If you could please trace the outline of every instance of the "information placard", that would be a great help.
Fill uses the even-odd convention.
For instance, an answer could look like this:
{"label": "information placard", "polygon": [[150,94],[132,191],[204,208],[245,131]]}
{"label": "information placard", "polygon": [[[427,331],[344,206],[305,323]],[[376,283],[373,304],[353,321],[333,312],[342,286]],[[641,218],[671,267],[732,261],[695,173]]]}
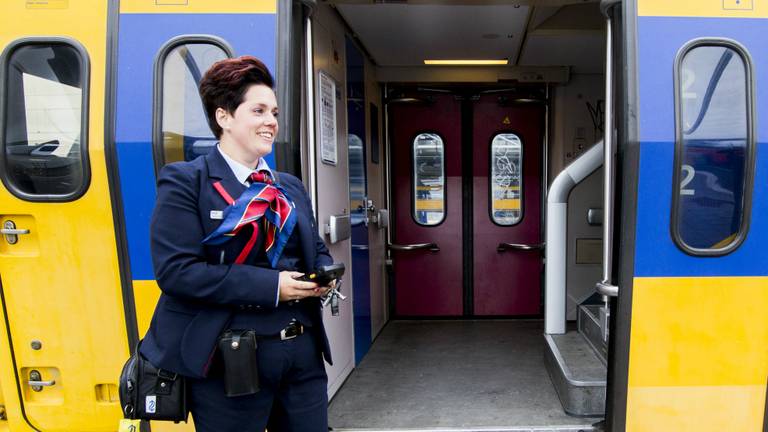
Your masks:
{"label": "information placard", "polygon": [[319,76],[319,99],[320,149],[321,159],[324,164],[337,165],[337,140],[336,131],[337,127],[336,108],[336,84],[332,77],[321,70]]}

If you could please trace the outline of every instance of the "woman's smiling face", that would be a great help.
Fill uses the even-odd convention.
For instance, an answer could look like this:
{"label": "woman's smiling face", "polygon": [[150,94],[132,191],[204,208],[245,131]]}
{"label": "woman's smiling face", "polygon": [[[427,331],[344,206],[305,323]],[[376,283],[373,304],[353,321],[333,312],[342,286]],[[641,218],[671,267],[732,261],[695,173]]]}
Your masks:
{"label": "woman's smiling face", "polygon": [[277,118],[278,112],[276,97],[274,91],[268,86],[261,84],[250,85],[244,96],[243,101],[232,114],[224,112],[222,141],[229,141],[244,158],[250,161],[255,161],[271,152],[273,143],[279,129]]}

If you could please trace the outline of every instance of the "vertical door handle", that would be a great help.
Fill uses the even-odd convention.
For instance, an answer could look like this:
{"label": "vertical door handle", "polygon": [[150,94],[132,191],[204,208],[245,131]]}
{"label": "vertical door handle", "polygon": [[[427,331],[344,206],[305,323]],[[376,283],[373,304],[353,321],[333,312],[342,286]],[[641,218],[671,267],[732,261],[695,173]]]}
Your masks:
{"label": "vertical door handle", "polygon": [[604,177],[603,234],[603,257],[602,280],[596,283],[596,291],[605,297],[618,296],[619,287],[612,284],[613,241],[614,202],[612,198],[614,183],[614,165],[613,161],[614,145],[614,125],[613,112],[614,106],[613,83],[613,46],[612,23],[610,8],[619,2],[611,0],[604,0],[601,5],[606,19],[606,77],[604,135]]}

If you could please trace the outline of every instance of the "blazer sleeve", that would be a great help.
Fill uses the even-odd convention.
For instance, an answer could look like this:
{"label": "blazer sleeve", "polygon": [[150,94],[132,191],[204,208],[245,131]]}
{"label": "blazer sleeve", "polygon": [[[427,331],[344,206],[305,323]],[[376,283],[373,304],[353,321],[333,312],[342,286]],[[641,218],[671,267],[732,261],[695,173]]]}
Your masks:
{"label": "blazer sleeve", "polygon": [[238,264],[211,264],[207,262],[203,245],[204,232],[199,215],[199,183],[189,165],[179,164],[169,164],[161,170],[158,181],[158,194],[151,221],[150,233],[150,243],[155,275],[160,288],[164,293],[180,299],[214,305],[248,307],[252,306],[274,308],[277,303],[276,285],[278,286],[279,274],[278,270]]}

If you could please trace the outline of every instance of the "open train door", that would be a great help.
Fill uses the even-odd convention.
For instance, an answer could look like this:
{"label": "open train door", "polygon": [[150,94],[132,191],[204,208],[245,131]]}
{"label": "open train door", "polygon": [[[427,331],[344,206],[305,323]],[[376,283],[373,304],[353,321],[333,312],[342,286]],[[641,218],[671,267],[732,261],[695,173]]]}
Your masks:
{"label": "open train door", "polygon": [[620,251],[613,268],[619,277],[605,281],[606,294],[619,294],[611,313],[615,316],[609,372],[609,430],[744,431],[766,430],[766,383],[768,379],[768,291],[766,243],[768,238],[762,213],[768,203],[764,185],[768,183],[765,154],[757,149],[766,138],[766,123],[757,121],[764,99],[758,81],[768,66],[763,36],[768,28],[768,12],[760,2],[723,0],[694,2],[671,2],[660,0],[631,0],[610,8],[616,37],[627,56],[614,63],[627,66],[618,70],[616,122],[619,137],[617,186],[616,241],[608,244]]}
{"label": "open train door", "polygon": [[7,427],[13,430],[64,430],[93,431],[114,430],[119,415],[117,377],[128,354],[127,322],[124,311],[104,133],[105,93],[108,78],[106,42],[110,2],[55,1],[47,2],[22,2],[0,4],[2,61],[0,168],[3,184],[0,188],[0,226],[0,272],[3,318],[0,322],[0,370]]}

